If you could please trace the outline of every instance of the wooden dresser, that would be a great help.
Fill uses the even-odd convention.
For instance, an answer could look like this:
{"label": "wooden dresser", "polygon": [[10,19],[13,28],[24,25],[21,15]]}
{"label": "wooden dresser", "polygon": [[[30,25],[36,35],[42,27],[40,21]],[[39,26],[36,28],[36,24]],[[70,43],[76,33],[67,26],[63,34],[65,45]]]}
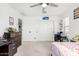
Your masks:
{"label": "wooden dresser", "polygon": [[14,42],[18,48],[21,44],[21,42],[22,36],[20,32],[13,32],[12,34],[11,32],[11,36],[10,41],[11,39],[13,43]]}

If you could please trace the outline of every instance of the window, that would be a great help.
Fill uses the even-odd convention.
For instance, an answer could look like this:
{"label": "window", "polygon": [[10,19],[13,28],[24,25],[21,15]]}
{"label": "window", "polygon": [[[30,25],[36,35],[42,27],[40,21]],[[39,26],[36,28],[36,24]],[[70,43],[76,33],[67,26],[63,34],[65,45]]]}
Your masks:
{"label": "window", "polygon": [[67,34],[68,34],[69,30],[69,17],[65,17],[67,18],[63,19],[64,25],[64,33]]}

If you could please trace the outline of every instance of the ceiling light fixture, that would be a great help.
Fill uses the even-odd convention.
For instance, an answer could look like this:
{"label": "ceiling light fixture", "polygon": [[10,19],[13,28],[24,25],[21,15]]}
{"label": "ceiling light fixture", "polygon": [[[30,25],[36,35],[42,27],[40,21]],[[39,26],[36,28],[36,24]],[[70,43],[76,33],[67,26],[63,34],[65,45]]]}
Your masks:
{"label": "ceiling light fixture", "polygon": [[42,7],[46,7],[47,5],[48,4],[44,3],[43,2]]}

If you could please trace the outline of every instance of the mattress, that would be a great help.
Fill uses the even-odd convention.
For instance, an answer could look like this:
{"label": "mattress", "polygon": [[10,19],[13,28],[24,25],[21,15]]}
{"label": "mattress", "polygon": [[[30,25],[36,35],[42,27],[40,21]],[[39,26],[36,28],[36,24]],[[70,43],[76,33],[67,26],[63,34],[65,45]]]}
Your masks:
{"label": "mattress", "polygon": [[52,55],[55,56],[79,56],[79,42],[53,42],[52,45]]}

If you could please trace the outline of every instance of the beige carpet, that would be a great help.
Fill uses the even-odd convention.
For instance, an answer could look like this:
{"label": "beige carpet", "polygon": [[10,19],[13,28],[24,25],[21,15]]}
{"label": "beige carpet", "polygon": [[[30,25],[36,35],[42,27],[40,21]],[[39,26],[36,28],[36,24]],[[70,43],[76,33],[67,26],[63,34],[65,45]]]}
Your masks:
{"label": "beige carpet", "polygon": [[20,47],[18,48],[18,52],[14,55],[17,56],[51,56],[51,43],[53,42],[43,41],[38,41],[40,42],[36,41],[37,42],[33,41],[24,41]]}

